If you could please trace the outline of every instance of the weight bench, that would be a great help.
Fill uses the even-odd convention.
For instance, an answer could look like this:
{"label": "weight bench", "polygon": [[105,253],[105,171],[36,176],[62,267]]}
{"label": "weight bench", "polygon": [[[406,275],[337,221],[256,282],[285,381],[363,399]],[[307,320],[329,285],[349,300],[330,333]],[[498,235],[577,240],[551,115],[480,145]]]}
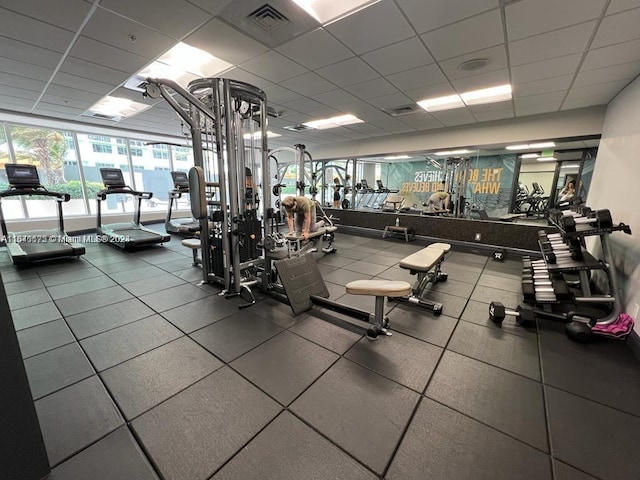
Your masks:
{"label": "weight bench", "polygon": [[187,239],[183,239],[181,242],[182,245],[192,250],[193,260],[192,266],[199,266],[202,262],[198,255],[198,251],[201,247],[201,242],[199,238],[189,238]]}
{"label": "weight bench", "polygon": [[[307,243],[302,234],[285,235],[285,239],[287,240],[288,254],[289,257],[296,255],[299,256],[311,252],[319,250],[325,253],[334,253],[338,250],[332,245],[334,236],[337,230],[336,226],[331,225],[321,227],[314,231],[309,233]],[[329,242],[326,247],[322,246],[324,241]]]}
{"label": "weight bench", "polygon": [[430,301],[422,298],[426,288],[429,283],[445,282],[449,276],[441,270],[441,266],[445,259],[446,254],[450,251],[452,245],[445,243],[434,243],[429,245],[425,248],[406,257],[399,262],[400,267],[404,269],[408,269],[412,275],[417,275],[417,279],[412,289],[412,294],[408,296],[397,297],[391,298],[391,300],[420,306],[429,310],[438,315],[442,313],[443,305],[442,303]]}
{"label": "weight bench", "polygon": [[366,333],[367,338],[371,340],[377,340],[380,334],[390,337],[391,333],[387,329],[389,325],[389,318],[384,316],[384,297],[399,297],[411,294],[411,285],[403,281],[375,280],[359,280],[348,283],[345,287],[347,293],[355,295],[367,295],[376,297],[374,314],[327,299],[330,294],[318,268],[317,264],[313,255],[302,255],[302,256],[279,260],[274,263],[291,308],[296,315],[311,309],[314,305],[334,311],[367,323],[368,327]]}

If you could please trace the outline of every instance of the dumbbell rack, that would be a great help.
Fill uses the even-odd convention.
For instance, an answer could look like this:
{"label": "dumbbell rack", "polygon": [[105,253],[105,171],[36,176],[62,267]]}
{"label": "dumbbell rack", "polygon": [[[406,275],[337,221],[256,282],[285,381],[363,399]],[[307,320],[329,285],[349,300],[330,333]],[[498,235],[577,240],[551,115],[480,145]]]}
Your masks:
{"label": "dumbbell rack", "polygon": [[[522,286],[525,306],[521,305],[514,311],[507,311],[500,302],[492,302],[490,306],[490,318],[495,322],[501,323],[505,315],[515,315],[519,324],[524,325],[535,323],[535,317],[539,316],[561,321],[567,324],[566,331],[570,338],[580,341],[586,341],[591,335],[593,326],[598,325],[598,330],[617,321],[618,317],[622,310],[622,303],[618,295],[617,278],[609,238],[612,232],[621,231],[630,235],[630,227],[622,223],[614,226],[609,210],[593,212],[588,207],[578,207],[576,211],[550,211],[549,222],[558,228],[559,233],[548,234],[544,230],[539,232],[539,244],[542,255],[542,260],[532,260],[528,257],[523,257],[523,273]],[[596,295],[591,292],[589,272],[601,269],[607,276],[610,294]],[[585,237],[599,236],[601,243],[603,259],[598,260],[585,249]],[[609,313],[597,319],[580,309],[586,304],[607,305]],[[578,289],[571,287],[564,277],[564,273],[578,273]]]}

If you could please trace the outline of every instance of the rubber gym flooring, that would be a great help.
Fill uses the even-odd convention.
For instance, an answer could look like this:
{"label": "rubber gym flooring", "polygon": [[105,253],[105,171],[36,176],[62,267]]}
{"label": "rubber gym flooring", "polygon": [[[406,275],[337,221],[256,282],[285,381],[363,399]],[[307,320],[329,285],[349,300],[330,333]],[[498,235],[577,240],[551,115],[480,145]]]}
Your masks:
{"label": "rubber gym flooring", "polygon": [[[370,343],[354,321],[326,311],[294,317],[290,308],[258,292],[258,304],[239,311],[240,298],[223,299],[217,286],[200,285],[200,269],[190,266],[191,252],[176,238],[166,246],[125,253],[106,245],[88,244],[84,258],[17,270],[0,254],[0,266],[53,472],[49,479],[135,480],[158,479],[410,479],[537,480],[640,479],[640,365],[626,343],[601,341],[586,345],[571,342],[557,323],[540,322],[537,329],[523,329],[509,316],[500,329],[488,320],[488,303],[495,299],[513,308],[521,301],[519,258],[497,263],[486,256],[452,250],[443,266],[450,279],[433,287],[427,297],[444,302],[444,314],[438,317],[416,307],[388,304],[393,335]],[[315,254],[333,299],[372,311],[374,298],[344,294],[344,284],[351,280],[373,278],[414,280],[396,265],[401,258],[425,246],[426,242],[337,235],[336,255]]]}

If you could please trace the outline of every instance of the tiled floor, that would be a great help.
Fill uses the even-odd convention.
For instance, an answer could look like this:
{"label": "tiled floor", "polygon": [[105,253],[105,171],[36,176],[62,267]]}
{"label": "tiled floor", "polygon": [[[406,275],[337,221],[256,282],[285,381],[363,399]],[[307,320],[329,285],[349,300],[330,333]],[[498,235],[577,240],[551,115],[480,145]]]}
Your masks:
{"label": "tiled floor", "polygon": [[[191,252],[176,239],[167,245],[127,254],[105,245],[87,244],[87,255],[77,260],[17,270],[2,253],[0,265],[53,472],[50,479],[133,480],[158,479],[350,479],[541,480],[640,479],[640,367],[627,344],[601,341],[586,345],[572,343],[555,324],[540,322],[538,329],[524,329],[508,317],[501,328],[488,321],[488,302],[498,300],[513,308],[520,302],[520,261],[512,258],[501,264],[482,256],[453,249],[444,265],[450,281],[433,286],[428,296],[445,304],[441,317],[406,305],[387,304],[394,335],[370,343],[355,322],[326,311],[294,316],[289,307],[261,294],[257,305],[239,311],[240,299],[220,297],[218,287],[200,284],[200,269],[191,266]],[[426,243],[337,235],[338,254],[316,257],[333,299],[364,309],[373,309],[373,298],[344,294],[344,284],[355,277],[414,280],[398,266],[398,261]]]}

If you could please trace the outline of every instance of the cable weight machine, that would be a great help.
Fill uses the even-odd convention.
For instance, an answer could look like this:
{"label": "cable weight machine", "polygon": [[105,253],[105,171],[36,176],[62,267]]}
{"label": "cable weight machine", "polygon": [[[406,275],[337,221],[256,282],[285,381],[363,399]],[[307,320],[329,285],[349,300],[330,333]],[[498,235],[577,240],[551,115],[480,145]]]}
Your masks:
{"label": "cable weight machine", "polygon": [[470,167],[470,159],[465,157],[451,157],[446,159],[443,174],[443,179],[450,197],[450,203],[452,210],[452,216],[459,218],[465,216],[466,197],[467,187],[469,179]]}

